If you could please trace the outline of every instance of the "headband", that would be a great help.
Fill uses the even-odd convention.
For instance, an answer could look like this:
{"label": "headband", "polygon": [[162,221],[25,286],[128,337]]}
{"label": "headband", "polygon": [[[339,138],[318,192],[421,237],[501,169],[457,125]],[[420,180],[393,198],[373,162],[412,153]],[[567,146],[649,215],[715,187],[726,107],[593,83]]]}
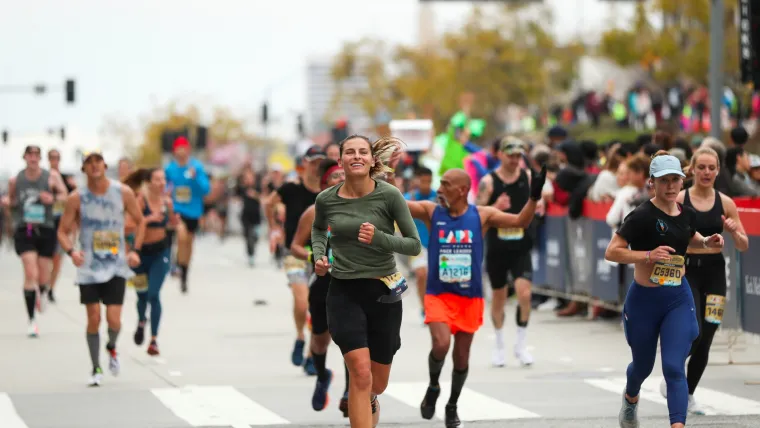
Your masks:
{"label": "headband", "polygon": [[322,175],[320,182],[321,186],[325,186],[330,175],[336,171],[336,170],[340,170],[343,168],[339,165],[335,165],[331,167]]}

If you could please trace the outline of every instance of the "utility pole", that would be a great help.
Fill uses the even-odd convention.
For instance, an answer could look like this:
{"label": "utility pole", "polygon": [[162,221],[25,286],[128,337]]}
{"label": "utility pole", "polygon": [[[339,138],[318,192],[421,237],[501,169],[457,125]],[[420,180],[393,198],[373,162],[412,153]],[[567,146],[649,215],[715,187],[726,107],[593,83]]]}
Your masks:
{"label": "utility pole", "polygon": [[710,112],[711,130],[710,135],[721,140],[722,137],[722,105],[724,81],[723,59],[724,47],[724,28],[723,24],[724,20],[724,7],[723,0],[711,0],[710,21],[710,53],[708,86],[710,95],[710,101],[711,107]]}

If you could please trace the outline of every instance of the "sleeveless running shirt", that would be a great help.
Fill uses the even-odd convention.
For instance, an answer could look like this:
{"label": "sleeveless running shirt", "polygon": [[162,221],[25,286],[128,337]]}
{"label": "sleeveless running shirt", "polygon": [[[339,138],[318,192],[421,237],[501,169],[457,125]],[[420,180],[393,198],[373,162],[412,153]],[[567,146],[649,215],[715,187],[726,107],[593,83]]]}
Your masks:
{"label": "sleeveless running shirt", "polygon": [[55,228],[55,223],[52,205],[43,205],[39,198],[40,193],[44,191],[50,191],[49,179],[50,175],[49,171],[42,169],[39,179],[32,181],[25,176],[26,168],[16,176],[15,195],[18,204],[17,208],[13,211],[13,220],[16,227],[23,225],[29,225],[50,228]]}
{"label": "sleeveless running shirt", "polygon": [[84,264],[77,269],[77,283],[81,285],[105,283],[117,276],[128,279],[135,275],[127,264],[126,256],[124,231],[125,225],[125,215],[121,184],[113,180],[109,180],[110,184],[104,195],[95,195],[84,185],[80,191],[80,215],[81,219],[80,234],[80,243],[85,259]]}
{"label": "sleeveless running shirt", "polygon": [[[510,199],[510,208],[503,211],[504,213],[519,214],[523,207],[528,203],[530,195],[530,186],[527,172],[521,168],[519,177],[514,183],[508,184],[504,183],[495,171],[490,173],[493,184],[493,191],[486,205],[493,205],[502,193],[508,195]],[[532,223],[527,229],[517,228],[490,228],[486,233],[486,243],[490,251],[500,252],[503,251],[523,251],[531,248],[532,244]]]}
{"label": "sleeveless running shirt", "polygon": [[688,188],[685,193],[684,201],[683,205],[692,208],[696,213],[696,217],[694,227],[703,237],[708,237],[714,234],[719,234],[723,232],[723,221],[721,217],[724,213],[724,209],[722,204],[722,200],[718,191],[716,189],[714,203],[710,210],[705,212],[696,209],[691,202]]}
{"label": "sleeveless running shirt", "polygon": [[444,207],[436,206],[431,221],[430,239],[428,246],[428,264],[430,271],[427,281],[426,293],[433,295],[449,293],[472,298],[483,298],[482,286],[483,238],[479,213],[475,205],[469,205],[468,209],[462,216],[452,217]]}

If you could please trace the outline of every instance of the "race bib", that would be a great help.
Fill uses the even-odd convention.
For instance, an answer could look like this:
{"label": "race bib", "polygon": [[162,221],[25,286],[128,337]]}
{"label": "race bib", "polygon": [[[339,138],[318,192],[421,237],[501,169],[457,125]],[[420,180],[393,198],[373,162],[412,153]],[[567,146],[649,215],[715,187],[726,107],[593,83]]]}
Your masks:
{"label": "race bib", "polygon": [[439,280],[443,282],[454,283],[467,282],[471,281],[472,269],[472,260],[470,254],[441,254],[439,257]]}
{"label": "race bib", "polygon": [[147,291],[148,287],[147,274],[139,274],[130,279],[130,286],[135,289],[136,292],[142,292]]}
{"label": "race bib", "polygon": [[93,253],[98,256],[110,256],[119,254],[120,237],[120,233],[115,231],[95,231],[93,235]]}
{"label": "race bib", "polygon": [[186,186],[180,186],[175,189],[175,197],[177,202],[182,203],[189,203],[192,196],[192,192],[190,187]]}
{"label": "race bib", "polygon": [[60,216],[63,214],[65,207],[65,201],[60,201],[58,200],[54,203],[53,208],[53,212],[54,216]]}
{"label": "race bib", "polygon": [[400,272],[395,273],[384,277],[379,278],[386,286],[390,291],[390,297],[397,297],[401,295],[408,287],[406,280]]}
{"label": "race bib", "polygon": [[721,324],[724,311],[725,303],[725,297],[723,296],[710,294],[706,296],[705,315],[705,321],[715,324]]}
{"label": "race bib", "polygon": [[297,258],[289,254],[283,261],[283,265],[288,275],[298,274],[306,272],[306,265],[305,261],[297,259]]}
{"label": "race bib", "polygon": [[676,255],[671,257],[669,261],[656,262],[649,280],[653,283],[665,286],[680,286],[682,282],[681,276],[684,265],[684,257]]}
{"label": "race bib", "polygon": [[25,223],[32,224],[39,224],[44,223],[45,219],[45,207],[40,204],[32,204],[24,206],[23,219]]}
{"label": "race bib", "polygon": [[524,229],[520,228],[499,228],[498,231],[498,238],[502,240],[509,241],[519,240],[523,239],[524,235]]}

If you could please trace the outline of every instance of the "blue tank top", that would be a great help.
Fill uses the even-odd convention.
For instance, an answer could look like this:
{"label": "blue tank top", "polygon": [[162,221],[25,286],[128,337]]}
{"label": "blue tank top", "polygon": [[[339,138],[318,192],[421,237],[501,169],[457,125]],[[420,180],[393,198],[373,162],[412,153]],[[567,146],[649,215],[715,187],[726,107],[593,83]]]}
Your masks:
{"label": "blue tank top", "polygon": [[428,250],[428,261],[429,271],[426,290],[427,294],[436,295],[448,293],[474,298],[483,298],[482,281],[483,237],[479,213],[475,205],[469,205],[468,210],[460,217],[451,217],[445,207],[437,206],[433,212]]}

